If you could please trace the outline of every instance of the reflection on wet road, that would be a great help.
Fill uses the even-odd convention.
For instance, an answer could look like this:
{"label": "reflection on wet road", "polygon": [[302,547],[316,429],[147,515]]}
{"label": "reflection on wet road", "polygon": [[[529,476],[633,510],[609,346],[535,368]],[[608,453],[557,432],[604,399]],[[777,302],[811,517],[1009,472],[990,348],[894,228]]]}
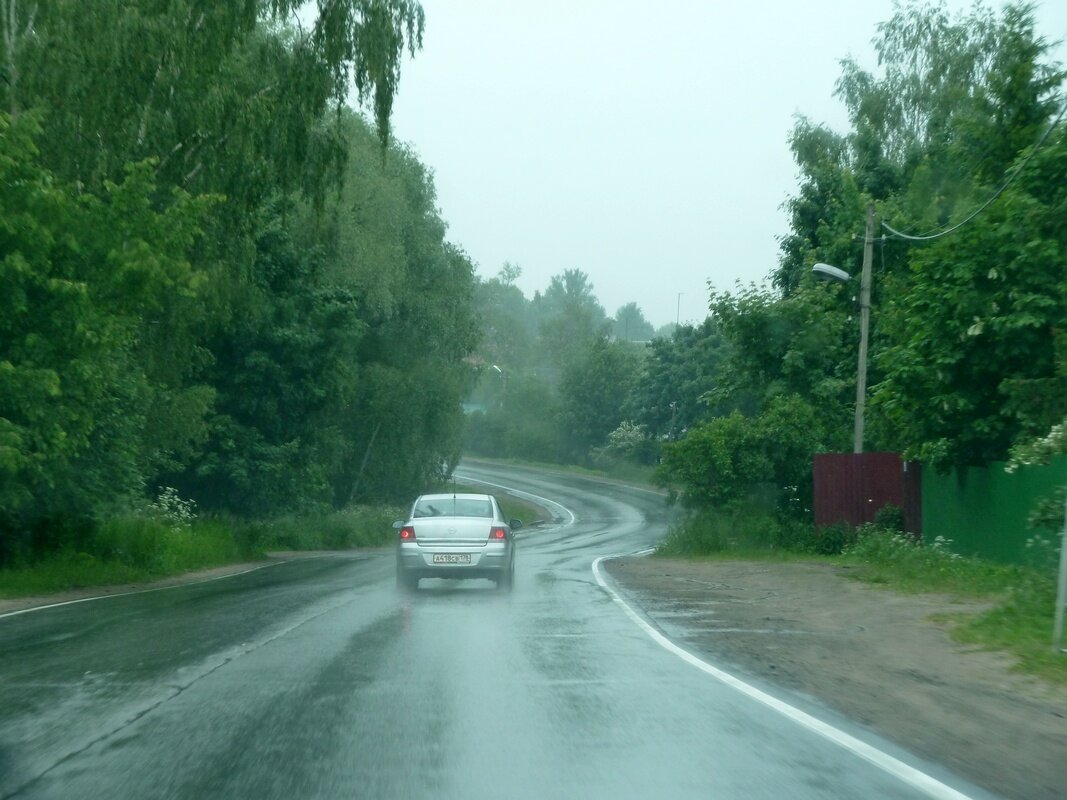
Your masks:
{"label": "reflection on wet road", "polygon": [[[212,583],[83,603],[0,619],[0,798],[130,797],[217,798],[646,798],[915,798],[939,795],[926,793],[701,672],[655,643],[596,582],[590,567],[597,556],[639,551],[656,543],[665,533],[666,509],[656,493],[516,468],[464,465],[464,476],[554,499],[555,524],[522,531],[514,593],[502,596],[487,582],[424,581],[414,597],[395,592],[391,553],[294,561]],[[966,787],[968,797],[987,797]]]}

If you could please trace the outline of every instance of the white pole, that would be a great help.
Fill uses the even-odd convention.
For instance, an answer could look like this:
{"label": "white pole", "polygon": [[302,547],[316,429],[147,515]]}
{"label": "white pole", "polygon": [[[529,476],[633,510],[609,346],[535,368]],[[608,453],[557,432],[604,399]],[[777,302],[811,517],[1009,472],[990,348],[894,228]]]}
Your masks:
{"label": "white pole", "polygon": [[1061,535],[1060,550],[1059,575],[1054,627],[1053,648],[1054,653],[1066,652],[1063,647],[1064,614],[1067,603],[1067,497],[1065,497],[1064,516],[1064,529]]}

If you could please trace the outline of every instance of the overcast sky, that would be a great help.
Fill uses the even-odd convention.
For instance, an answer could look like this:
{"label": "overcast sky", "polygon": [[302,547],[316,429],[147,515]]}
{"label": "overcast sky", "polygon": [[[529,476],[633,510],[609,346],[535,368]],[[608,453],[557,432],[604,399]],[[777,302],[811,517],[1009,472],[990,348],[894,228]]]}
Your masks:
{"label": "overcast sky", "polygon": [[[848,123],[841,103],[832,94],[842,58],[852,55],[869,69],[877,68],[871,43],[876,23],[892,16],[892,0],[751,0],[742,3],[713,0],[421,0],[427,16],[424,49],[404,66],[394,110],[394,131],[434,172],[440,210],[449,227],[449,238],[469,254],[483,277],[493,277],[507,260],[523,268],[518,284],[529,297],[567,267],[586,271],[609,315],[634,300],[656,326],[675,321],[698,321],[705,318],[709,280],[719,289],[731,289],[736,281],[762,283],[777,264],[778,239],[788,231],[782,204],[796,189],[796,173],[787,142],[797,112],[844,132]],[[1046,0],[1037,9],[1038,31],[1050,40],[1067,39],[1067,2]],[[1058,46],[1055,58],[1067,62],[1067,47]],[[971,3],[952,0],[949,8],[966,9]]]}

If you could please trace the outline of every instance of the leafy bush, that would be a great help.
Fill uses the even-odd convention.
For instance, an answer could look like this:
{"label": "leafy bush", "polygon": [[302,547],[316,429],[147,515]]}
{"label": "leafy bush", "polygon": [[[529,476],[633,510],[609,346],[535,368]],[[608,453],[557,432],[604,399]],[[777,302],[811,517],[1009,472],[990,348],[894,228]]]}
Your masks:
{"label": "leafy bush", "polygon": [[257,529],[258,545],[267,550],[305,550],[384,546],[392,542],[393,531],[391,526],[393,521],[403,516],[402,509],[390,507],[356,507],[348,510],[329,513],[281,517],[262,524]]}
{"label": "leafy bush", "polygon": [[972,557],[966,557],[952,551],[952,540],[939,536],[928,542],[871,524],[858,528],[856,541],[842,552],[846,560],[865,566],[862,579],[878,583],[891,583],[897,588],[913,591],[946,591],[972,596],[1007,591],[1019,583],[1025,572],[1021,567],[997,564]]}
{"label": "leafy bush", "polygon": [[811,518],[807,500],[812,496],[811,454],[825,449],[822,418],[813,404],[796,395],[774,397],[757,416],[747,416],[738,411],[697,424],[683,439],[665,445],[656,478],[661,485],[678,490],[687,505],[696,508],[707,508],[744,500],[771,487],[776,510],[801,519]]}
{"label": "leafy bush", "polygon": [[606,446],[592,449],[591,456],[595,466],[600,467],[605,464],[613,464],[619,462],[628,462],[648,466],[657,463],[660,450],[660,443],[649,436],[646,427],[630,421],[623,421],[615,430],[608,434]]}
{"label": "leafy bush", "polygon": [[1028,528],[1037,529],[1059,533],[1063,530],[1065,501],[1067,501],[1067,487],[1060,486],[1053,490],[1048,496],[1040,498],[1035,504],[1028,517]]}
{"label": "leafy bush", "polygon": [[876,526],[881,528],[899,532],[905,532],[905,521],[903,509],[893,504],[887,504],[875,512],[873,523]]}
{"label": "leafy bush", "polygon": [[661,546],[657,550],[657,555],[685,557],[716,554],[726,552],[778,551],[809,552],[810,526],[757,505],[737,503],[718,509],[690,513],[683,521],[673,527]]}
{"label": "leafy bush", "polygon": [[844,549],[854,544],[857,538],[856,529],[846,523],[838,523],[833,525],[823,526],[816,528],[808,528],[812,533],[807,543],[805,551],[825,555],[837,555],[842,553]]}

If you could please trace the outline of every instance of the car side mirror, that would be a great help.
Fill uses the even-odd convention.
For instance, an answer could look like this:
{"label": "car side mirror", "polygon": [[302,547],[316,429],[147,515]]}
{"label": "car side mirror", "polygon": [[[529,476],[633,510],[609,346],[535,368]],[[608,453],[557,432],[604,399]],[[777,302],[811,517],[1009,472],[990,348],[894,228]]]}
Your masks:
{"label": "car side mirror", "polygon": [[404,526],[404,520],[397,520],[392,523],[392,528],[398,530]]}
{"label": "car side mirror", "polygon": [[510,520],[509,525],[514,531],[523,527],[523,522],[519,519],[515,518]]}

